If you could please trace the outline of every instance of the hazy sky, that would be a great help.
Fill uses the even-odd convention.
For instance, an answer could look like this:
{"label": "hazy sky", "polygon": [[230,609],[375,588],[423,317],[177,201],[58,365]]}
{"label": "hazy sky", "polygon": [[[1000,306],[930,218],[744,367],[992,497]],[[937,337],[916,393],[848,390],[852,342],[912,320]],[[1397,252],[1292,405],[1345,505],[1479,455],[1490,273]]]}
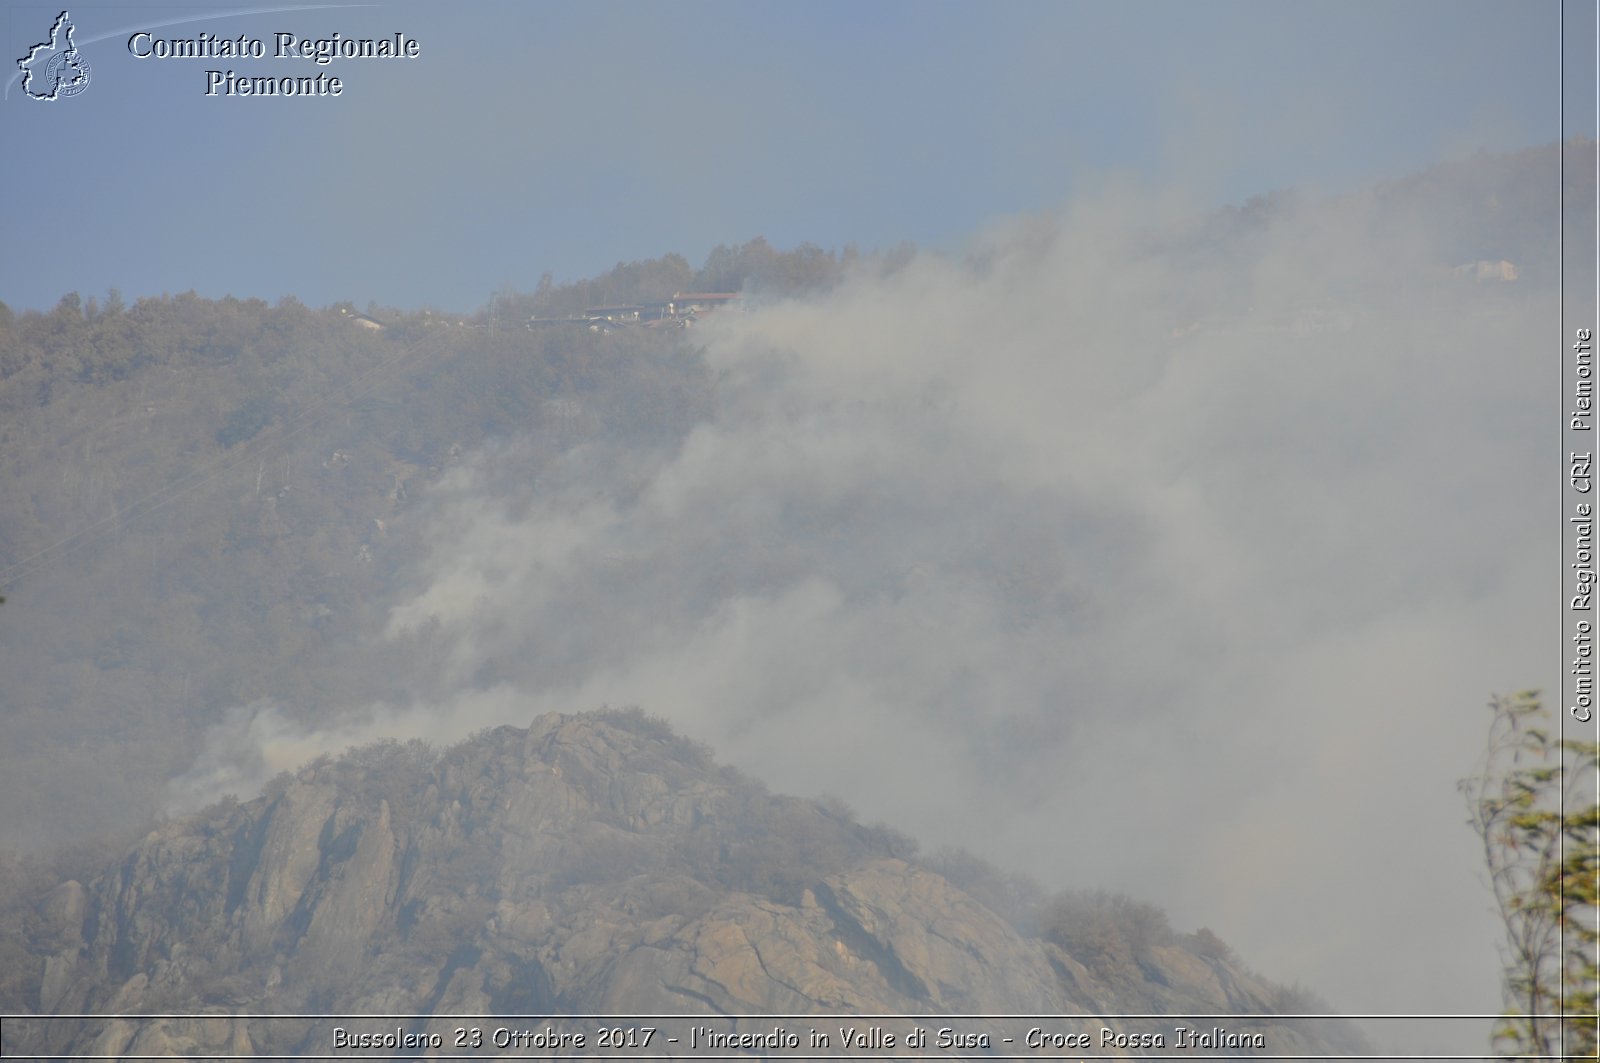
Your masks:
{"label": "hazy sky", "polygon": [[[1558,138],[1559,7],[1555,2],[1338,3],[524,3],[307,5],[87,4],[70,8],[91,84],[79,95],[45,105],[23,98],[14,60],[44,38],[60,6],[8,3],[0,24],[10,77],[0,115],[8,163],[0,209],[0,246],[32,249],[0,274],[0,298],[15,307],[49,308],[64,292],[198,293],[473,310],[504,285],[531,291],[543,271],[573,280],[630,260],[677,251],[698,264],[711,247],[764,235],[776,245],[950,246],[993,217],[1054,206],[1116,172],[1170,181],[1202,200],[1224,202],[1287,185],[1342,187],[1483,147],[1517,147]],[[314,37],[408,35],[422,48],[417,60],[273,59],[275,32]],[[253,76],[333,74],[345,82],[341,97],[288,99],[205,96],[209,68]],[[249,36],[265,42],[266,59],[135,59],[128,40],[139,29],[160,37]],[[1572,4],[1568,39],[1580,57],[1592,37],[1592,5]],[[1566,129],[1591,130],[1593,92],[1576,91]]]}
{"label": "hazy sky", "polygon": [[[45,309],[67,291],[176,292],[474,309],[499,288],[583,277],[625,260],[747,241],[978,251],[985,269],[926,254],[890,277],[859,277],[821,302],[773,305],[705,331],[719,390],[717,415],[669,453],[586,444],[532,490],[515,439],[473,455],[426,495],[432,553],[396,600],[391,634],[438,617],[457,667],[415,705],[354,706],[347,729],[307,736],[267,705],[236,707],[184,787],[205,792],[250,745],[286,759],[390,732],[446,739],[542,711],[640,703],[784,791],[839,793],[870,815],[1066,885],[1119,887],[1168,907],[1182,929],[1208,923],[1271,976],[1302,980],[1345,1010],[1495,1010],[1494,931],[1454,782],[1472,762],[1490,691],[1554,684],[1538,585],[1555,581],[1550,532],[1517,518],[1539,502],[1558,376],[1506,355],[1552,314],[1552,292],[1451,287],[1432,236],[1377,217],[1367,200],[1315,200],[1202,268],[1141,252],[1150,231],[1274,188],[1343,191],[1478,152],[1543,144],[1595,128],[1592,85],[1575,83],[1562,125],[1557,3],[1438,3],[383,4],[212,16],[203,6],[96,5],[71,9],[92,80],[82,94],[42,104],[8,85],[0,300]],[[419,60],[136,60],[126,42],[144,28],[159,37],[275,34],[415,37]],[[340,76],[341,98],[207,98],[206,69],[253,75]],[[43,39],[60,8],[15,3],[4,10],[8,57]],[[1571,5],[1567,45],[1592,65],[1593,6]],[[1226,290],[1229,310],[1189,312]]]}

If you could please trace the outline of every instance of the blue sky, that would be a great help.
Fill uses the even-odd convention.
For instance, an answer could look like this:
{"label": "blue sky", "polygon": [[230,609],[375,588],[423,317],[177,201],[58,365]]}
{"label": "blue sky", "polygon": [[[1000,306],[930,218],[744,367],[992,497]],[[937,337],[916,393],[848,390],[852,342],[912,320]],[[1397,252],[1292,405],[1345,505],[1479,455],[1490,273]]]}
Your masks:
{"label": "blue sky", "polygon": [[[1339,189],[1469,153],[1549,142],[1560,136],[1558,3],[1255,3],[707,3],[377,3],[258,14],[269,5],[95,4],[70,8],[93,81],[81,95],[45,104],[24,98],[13,75],[0,114],[8,166],[0,244],[33,250],[0,277],[0,298],[16,308],[48,308],[67,291],[132,296],[177,292],[474,310],[501,287],[531,289],[544,271],[575,280],[624,261],[678,251],[697,264],[712,247],[763,235],[779,246],[887,248],[902,241],[949,249],[995,218],[1057,207],[1081,189],[1117,179],[1178,192],[1203,207],[1286,186]],[[417,60],[338,60],[326,66],[270,56],[276,31],[371,38],[401,31],[421,43]],[[256,76],[336,74],[346,86],[340,98],[207,98],[205,70],[219,68]],[[266,40],[268,59],[135,59],[126,41],[139,28],[163,37],[246,34]],[[10,3],[0,26],[9,67],[46,33],[60,6]],[[1567,39],[1575,61],[1592,54],[1593,6],[1570,4]],[[1593,93],[1576,82],[1566,132],[1593,130]]]}

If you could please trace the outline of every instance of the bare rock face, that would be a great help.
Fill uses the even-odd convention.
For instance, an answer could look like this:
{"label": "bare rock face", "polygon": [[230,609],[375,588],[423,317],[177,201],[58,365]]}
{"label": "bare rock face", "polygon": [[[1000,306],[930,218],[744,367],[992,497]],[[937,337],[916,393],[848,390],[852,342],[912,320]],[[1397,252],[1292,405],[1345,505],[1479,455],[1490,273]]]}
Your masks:
{"label": "bare rock face", "polygon": [[[1274,988],[1184,937],[1148,944],[1119,969],[1019,929],[910,855],[907,840],[814,802],[771,795],[641,714],[540,717],[529,729],[499,728],[437,757],[418,747],[380,746],[308,767],[248,804],[229,802],[153,833],[97,881],[64,883],[41,900],[40,973],[24,1006],[37,1013],[176,1014],[191,1017],[58,1022],[8,1031],[8,1051],[155,1055],[326,1054],[323,1032],[244,1020],[243,1013],[559,1016],[565,1014],[1051,1014],[1082,1017],[1085,1031],[1113,1024],[1091,1016],[1136,1011],[1270,1011]],[[1285,1030],[1273,1042],[1277,1051],[1326,1051],[1342,1034],[1320,1039]]]}
{"label": "bare rock face", "polygon": [[831,877],[817,891],[842,945],[847,940],[891,978],[894,987],[929,1011],[952,1013],[1052,1013],[1068,1007],[1039,948],[1022,941],[1002,920],[938,876],[897,861],[879,861],[855,871]]}

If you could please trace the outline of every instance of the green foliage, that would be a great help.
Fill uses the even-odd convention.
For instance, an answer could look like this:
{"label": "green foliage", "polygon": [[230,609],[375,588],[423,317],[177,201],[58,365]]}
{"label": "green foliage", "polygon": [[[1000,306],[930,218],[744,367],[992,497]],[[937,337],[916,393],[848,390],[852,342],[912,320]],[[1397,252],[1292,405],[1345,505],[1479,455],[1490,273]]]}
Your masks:
{"label": "green foliage", "polygon": [[1597,990],[1600,980],[1596,965],[1597,874],[1600,870],[1600,807],[1594,800],[1598,745],[1557,737],[1536,690],[1490,700],[1492,718],[1487,752],[1478,775],[1461,783],[1471,811],[1469,822],[1481,840],[1490,882],[1505,930],[1504,953],[1507,1013],[1495,1034],[1497,1048],[1507,1054],[1595,1059]]}

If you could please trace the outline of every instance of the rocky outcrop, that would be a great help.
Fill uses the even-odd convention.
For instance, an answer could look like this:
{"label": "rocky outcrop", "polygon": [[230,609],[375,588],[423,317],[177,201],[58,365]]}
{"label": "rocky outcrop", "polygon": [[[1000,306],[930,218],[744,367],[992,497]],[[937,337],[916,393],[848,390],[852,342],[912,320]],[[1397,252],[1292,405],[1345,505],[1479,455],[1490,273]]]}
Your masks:
{"label": "rocky outcrop", "polygon": [[[262,1024],[239,1015],[307,1012],[424,1015],[701,1014],[926,1014],[1031,1013],[1081,1016],[1085,1031],[1110,1024],[1092,1016],[1118,1011],[1120,986],[1058,944],[1027,936],[930,869],[905,859],[905,840],[817,803],[778,796],[711,762],[705,751],[639,715],[615,713],[538,718],[528,730],[501,727],[436,758],[415,747],[383,746],[312,765],[248,804],[228,803],[150,834],[116,867],[88,885],[66,882],[39,902],[47,954],[31,1006],[39,1013],[176,1014],[190,1017],[8,1026],[8,1051],[164,1055],[324,1052],[322,1034],[292,1023]],[[1170,1012],[1267,1011],[1274,990],[1229,961],[1179,943],[1151,946],[1138,959],[1154,999]],[[1326,1050],[1327,1042],[1280,1030],[1278,1052]]]}

